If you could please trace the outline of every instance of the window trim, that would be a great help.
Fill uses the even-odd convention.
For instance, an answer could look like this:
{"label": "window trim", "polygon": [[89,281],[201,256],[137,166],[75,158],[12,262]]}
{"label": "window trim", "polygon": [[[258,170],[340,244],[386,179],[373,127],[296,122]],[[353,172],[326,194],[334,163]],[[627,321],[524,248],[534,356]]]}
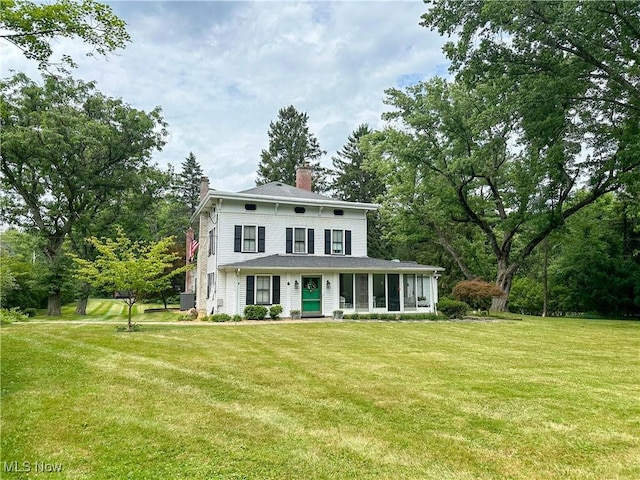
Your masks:
{"label": "window trim", "polygon": [[[247,275],[246,280],[246,305],[271,305],[280,304],[281,296],[281,275]],[[258,302],[258,287],[259,279],[263,278],[268,278],[268,302]],[[265,289],[261,287],[262,297],[264,298]]]}
{"label": "window trim", "polygon": [[208,252],[208,256],[215,255],[216,246],[215,243],[215,235],[216,229],[214,226],[208,233],[209,241]]}
{"label": "window trim", "polygon": [[[345,238],[344,230],[335,229],[331,231],[331,255],[344,255],[344,236]],[[336,239],[337,234],[339,234],[339,240]],[[339,249],[336,248],[336,245],[339,245]]]}
{"label": "window trim", "polygon": [[[242,225],[242,253],[256,253],[258,250],[258,225]],[[248,228],[254,228],[254,235],[253,239],[247,239],[246,232]],[[254,241],[254,248],[250,249],[246,248],[246,241]]]}
{"label": "window trim", "polygon": [[[301,254],[308,253],[307,244],[307,228],[303,227],[293,227],[293,253]],[[300,231],[302,234],[302,240],[300,241],[297,237],[297,235]],[[297,246],[301,243],[302,247],[302,250],[298,250]]]}
{"label": "window trim", "polygon": [[[325,255],[351,255],[351,230],[345,229],[324,229],[325,235]],[[334,248],[334,244],[339,243],[334,241],[334,234],[338,232],[342,232],[341,251],[337,251]]]}
{"label": "window trim", "polygon": [[[255,284],[254,300],[256,305],[271,305],[272,295],[272,275],[255,275]],[[257,301],[261,292],[263,297],[266,291],[267,302],[261,301]],[[261,279],[263,282],[266,278],[266,288],[259,288]]]}
{"label": "window trim", "polygon": [[212,293],[214,292],[215,278],[215,272],[208,272],[207,275],[207,299],[211,299],[212,297]]}
{"label": "window trim", "polygon": [[[239,253],[264,253],[266,249],[266,227],[252,224],[235,225],[234,230],[234,252]],[[253,250],[244,248],[247,240],[246,235],[246,228],[255,228],[255,238],[251,240],[255,241],[255,246]]]}
{"label": "window trim", "polygon": [[[285,253],[290,254],[302,255],[309,254],[314,254],[315,246],[315,229],[307,227],[286,227],[285,246]],[[300,231],[304,231],[302,241],[296,240],[296,232]],[[302,242],[304,243],[304,248],[300,251],[296,250],[296,244],[300,244]]]}

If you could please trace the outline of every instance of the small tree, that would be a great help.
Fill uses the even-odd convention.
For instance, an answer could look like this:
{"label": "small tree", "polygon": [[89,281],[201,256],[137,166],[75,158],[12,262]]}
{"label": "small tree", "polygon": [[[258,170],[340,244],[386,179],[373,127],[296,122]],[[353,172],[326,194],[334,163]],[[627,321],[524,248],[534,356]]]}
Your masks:
{"label": "small tree", "polygon": [[493,298],[502,296],[506,293],[496,284],[477,279],[458,282],[453,289],[453,296],[458,300],[463,301],[468,304],[473,308],[477,310],[489,310]]}
{"label": "small tree", "polygon": [[173,269],[173,262],[178,258],[178,254],[171,249],[174,239],[169,237],[147,244],[131,241],[120,227],[116,239],[112,239],[91,237],[86,240],[97,250],[96,261],[90,261],[75,257],[75,261],[78,266],[77,276],[95,287],[124,293],[123,299],[128,306],[128,330],[133,331],[131,320],[133,306],[142,295],[157,293],[167,288],[172,277],[187,270],[187,266]]}

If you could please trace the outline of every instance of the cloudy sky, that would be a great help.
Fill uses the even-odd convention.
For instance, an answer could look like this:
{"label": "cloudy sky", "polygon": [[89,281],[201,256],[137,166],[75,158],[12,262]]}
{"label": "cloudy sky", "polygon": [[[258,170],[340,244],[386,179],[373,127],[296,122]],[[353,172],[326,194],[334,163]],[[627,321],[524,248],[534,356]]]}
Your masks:
{"label": "cloudy sky", "polygon": [[[331,167],[331,156],[344,145],[349,134],[362,122],[375,128],[382,127],[381,113],[388,109],[383,102],[385,88],[402,87],[439,75],[447,76],[448,63],[442,52],[443,38],[418,24],[426,8],[421,0],[389,1],[264,1],[125,1],[107,2],[116,14],[125,21],[132,41],[127,48],[105,58],[83,57],[88,49],[79,42],[59,41],[55,45],[57,53],[70,53],[80,66],[72,74],[78,78],[97,81],[98,89],[107,95],[120,98],[137,108],[148,110],[159,105],[169,126],[169,136],[163,151],[154,155],[154,160],[163,167],[170,163],[179,171],[181,162],[192,150],[215,189],[235,191],[254,187],[261,150],[267,148],[269,123],[277,118],[278,110],[291,104],[309,115],[309,127],[327,154],[322,163]],[[32,79],[39,76],[35,64],[25,59],[18,50],[8,45],[0,45],[2,77],[8,76],[11,69],[26,72]]]}

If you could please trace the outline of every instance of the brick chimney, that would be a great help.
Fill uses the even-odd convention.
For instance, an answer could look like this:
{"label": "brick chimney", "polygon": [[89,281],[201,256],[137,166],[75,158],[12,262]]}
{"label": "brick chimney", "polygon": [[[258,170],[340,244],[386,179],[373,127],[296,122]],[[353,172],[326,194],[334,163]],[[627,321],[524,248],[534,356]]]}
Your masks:
{"label": "brick chimney", "polygon": [[201,201],[205,198],[209,191],[209,181],[208,177],[204,176],[202,176],[200,182],[200,193],[199,200]]}
{"label": "brick chimney", "polygon": [[309,191],[312,191],[312,169],[311,165],[305,163],[301,165],[296,168],[296,187],[302,189]]}

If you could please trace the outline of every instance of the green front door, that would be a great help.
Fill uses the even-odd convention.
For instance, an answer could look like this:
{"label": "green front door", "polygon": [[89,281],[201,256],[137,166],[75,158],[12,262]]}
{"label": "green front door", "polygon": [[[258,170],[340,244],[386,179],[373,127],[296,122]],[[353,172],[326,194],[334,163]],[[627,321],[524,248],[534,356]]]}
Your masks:
{"label": "green front door", "polygon": [[321,277],[308,277],[302,276],[302,316],[319,316],[322,314],[321,301]]}

